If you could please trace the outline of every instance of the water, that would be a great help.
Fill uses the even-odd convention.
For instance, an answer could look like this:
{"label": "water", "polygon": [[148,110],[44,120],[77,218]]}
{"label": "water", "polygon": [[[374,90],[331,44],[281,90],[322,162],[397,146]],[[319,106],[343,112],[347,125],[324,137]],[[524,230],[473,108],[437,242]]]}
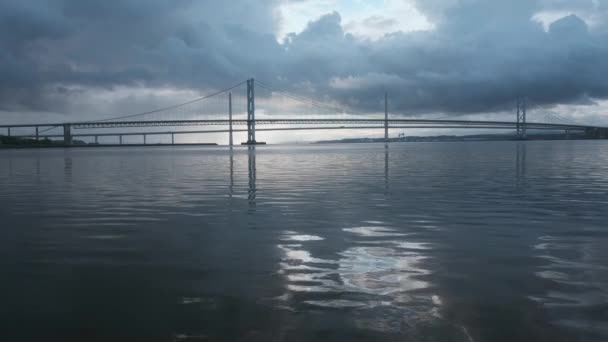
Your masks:
{"label": "water", "polygon": [[608,337],[608,147],[605,141],[565,141],[561,142],[395,143],[386,150],[383,145],[265,146],[252,153],[238,148],[232,157],[225,148],[152,148],[20,150],[0,150],[0,313],[2,341],[530,341],[607,341]]}

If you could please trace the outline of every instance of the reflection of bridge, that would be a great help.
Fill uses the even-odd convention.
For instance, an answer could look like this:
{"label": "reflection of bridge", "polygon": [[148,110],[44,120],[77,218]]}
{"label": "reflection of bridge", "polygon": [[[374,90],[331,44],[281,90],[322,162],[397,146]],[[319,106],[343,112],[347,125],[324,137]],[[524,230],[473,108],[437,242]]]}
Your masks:
{"label": "reflection of bridge", "polygon": [[[62,138],[65,145],[70,145],[74,138],[92,137],[97,144],[99,137],[117,136],[121,145],[123,136],[141,136],[145,145],[148,136],[169,135],[173,144],[175,135],[184,134],[229,133],[232,143],[232,132],[247,132],[247,144],[256,144],[255,131],[330,130],[359,129],[383,129],[388,140],[388,129],[428,128],[437,129],[487,129],[514,130],[518,138],[525,138],[528,130],[544,130],[582,133],[591,138],[608,138],[608,128],[583,125],[569,121],[565,123],[544,123],[527,121],[526,100],[517,100],[517,121],[480,121],[445,119],[414,119],[388,118],[388,100],[385,98],[385,112],[382,118],[344,117],[347,111],[311,100],[272,90],[267,86],[260,84],[263,88],[272,91],[271,95],[278,94],[285,96],[293,103],[306,103],[315,108],[333,112],[334,117],[322,116],[318,115],[314,118],[271,118],[255,119],[256,110],[254,85],[258,83],[252,79],[207,97],[168,108],[132,115],[96,121],[59,123],[0,125],[7,130],[7,135],[24,138]],[[195,103],[228,93],[228,105],[223,116],[229,118],[217,118],[201,119],[202,110],[194,109],[191,116],[200,118],[176,119],[171,114]],[[233,111],[232,90],[246,83],[246,118],[233,119]],[[177,127],[198,127],[201,126],[220,126],[224,128],[182,130]],[[216,108],[212,116],[221,116],[221,109]],[[157,127],[172,127],[172,130],[153,130]],[[233,129],[232,126],[248,126],[245,128]],[[343,118],[335,117],[338,110]],[[284,111],[274,109],[276,113]],[[109,133],[107,129],[116,129]],[[15,130],[19,130],[19,134],[14,134]],[[262,124],[262,128],[255,127]]]}

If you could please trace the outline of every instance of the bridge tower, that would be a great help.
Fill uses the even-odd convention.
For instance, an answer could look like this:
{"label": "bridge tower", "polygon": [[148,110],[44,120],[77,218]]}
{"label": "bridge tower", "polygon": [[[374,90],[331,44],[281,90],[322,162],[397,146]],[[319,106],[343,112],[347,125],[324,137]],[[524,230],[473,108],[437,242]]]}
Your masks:
{"label": "bridge tower", "polygon": [[228,94],[228,101],[229,121],[229,144],[231,150],[233,147],[233,135],[232,110],[232,94],[230,91]]}
{"label": "bridge tower", "polygon": [[255,128],[255,93],[254,86],[255,82],[253,78],[248,80],[247,81],[247,140],[246,145],[256,145]]}
{"label": "bridge tower", "polygon": [[519,97],[517,100],[517,134],[518,138],[523,139],[527,138],[526,118],[527,114],[527,101],[525,97]]}
{"label": "bridge tower", "polygon": [[389,134],[388,115],[388,94],[389,93],[385,92],[385,96],[384,101],[385,109],[384,128],[385,133],[384,137],[385,143],[388,143],[389,141]]}

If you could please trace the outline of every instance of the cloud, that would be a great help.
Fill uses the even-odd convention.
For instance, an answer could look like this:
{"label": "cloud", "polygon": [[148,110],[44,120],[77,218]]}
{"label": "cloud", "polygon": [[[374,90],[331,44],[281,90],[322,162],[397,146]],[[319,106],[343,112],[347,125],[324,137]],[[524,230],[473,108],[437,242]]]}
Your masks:
{"label": "cloud", "polygon": [[[117,2],[86,0],[0,0],[0,110],[12,112],[27,111],[83,112],[83,102],[73,100],[81,91],[95,108],[98,104],[90,94],[102,89],[104,94],[132,89],[172,89],[185,92],[216,89],[253,76],[278,88],[355,107],[359,111],[377,111],[384,91],[390,91],[393,111],[405,114],[440,112],[463,114],[492,111],[509,108],[517,96],[526,95],[536,104],[549,106],[608,98],[608,48],[605,44],[608,28],[601,24],[608,2],[603,0],[518,0],[508,1],[474,0],[412,0],[413,6],[433,23],[433,28],[423,31],[389,33],[372,40],[353,35],[337,11],[311,20],[301,32],[289,34],[281,43],[275,36],[284,22],[278,10],[283,0],[235,0],[226,2],[217,0],[132,0]],[[357,23],[381,31],[397,25],[393,16],[372,15]],[[549,12],[567,13],[545,26],[534,18]]]}

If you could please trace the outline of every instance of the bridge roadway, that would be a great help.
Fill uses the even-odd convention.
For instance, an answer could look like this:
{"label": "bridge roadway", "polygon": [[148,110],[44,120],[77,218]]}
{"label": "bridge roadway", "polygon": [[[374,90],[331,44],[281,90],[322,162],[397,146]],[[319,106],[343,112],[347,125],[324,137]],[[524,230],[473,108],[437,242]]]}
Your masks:
{"label": "bridge roadway", "polygon": [[[386,122],[391,129],[433,128],[438,129],[501,129],[508,130],[517,128],[517,122],[501,121],[442,120],[432,119],[381,119],[348,119],[342,118],[320,119],[291,119],[276,118],[272,119],[259,119],[255,120],[256,125],[293,125],[301,127],[284,127],[256,128],[257,131],[323,130],[352,129],[383,129]],[[0,125],[0,128],[6,128],[10,134],[10,128],[36,128],[36,134],[28,134],[12,135],[18,137],[37,138],[57,138],[66,137],[65,129],[97,129],[120,128],[166,127],[203,126],[228,126],[231,121],[218,119],[206,120],[170,120],[148,121],[112,121],[36,124]],[[122,136],[143,136],[145,142],[145,135],[171,135],[173,141],[173,136],[177,134],[227,133],[230,129],[211,129],[209,130],[171,131],[137,132],[69,132],[70,139],[78,137],[93,137],[116,136],[122,140]],[[607,129],[598,127],[568,124],[541,123],[527,122],[525,125],[527,130],[555,130],[568,132],[581,131],[585,132],[598,131],[602,132],[602,137],[608,134]],[[64,127],[64,134],[39,134],[39,127],[51,128],[56,127]],[[247,120],[232,120],[232,125],[241,126],[247,125]],[[233,132],[244,132],[248,129],[233,129]]]}
{"label": "bridge roadway", "polygon": [[[219,125],[228,126],[231,121],[223,119],[210,119],[205,120],[169,120],[147,121],[109,121],[31,124],[0,125],[0,128],[54,127],[61,127],[67,125],[74,129],[122,128],[149,127],[156,127],[163,126],[167,127]],[[493,127],[506,128],[516,128],[517,122],[501,121],[444,120],[436,119],[387,119],[389,126],[396,128],[395,126],[415,125],[427,128],[438,128],[443,125],[447,128],[477,128],[481,126],[485,128]],[[340,118],[322,119],[255,119],[255,125],[327,125],[331,124],[350,125],[375,125],[381,126],[385,124],[385,119],[344,119]],[[527,129],[581,130],[599,127],[570,124],[540,123],[526,122]],[[232,125],[242,126],[247,125],[248,121],[243,119],[232,120]]]}
{"label": "bridge roadway", "polygon": [[[122,136],[141,136],[148,135],[193,134],[216,133],[227,133],[231,131],[228,129],[212,129],[208,130],[198,130],[176,131],[154,131],[148,132],[98,133],[84,133],[72,134],[71,137],[87,137]],[[257,128],[256,131],[294,131],[317,130],[334,130],[357,129],[384,129],[384,126],[358,126],[320,127],[286,127],[264,128]],[[460,128],[464,128],[460,126],[435,126],[431,127],[427,126],[391,126],[390,129],[433,128],[441,129]],[[510,129],[513,127],[503,126],[486,126],[488,127],[479,126],[478,129]],[[49,134],[45,135],[39,135],[40,138],[61,138],[65,136],[62,134]],[[32,134],[27,134],[25,135],[14,135],[14,137],[27,138],[32,138],[36,136]],[[233,129],[232,132],[247,132],[247,129]],[[541,128],[545,130],[549,128]]]}
{"label": "bridge roadway", "polygon": [[[94,122],[72,123],[73,129],[96,128],[142,127],[171,126],[194,126],[217,125],[229,125],[230,121],[218,119],[216,120],[172,120],[150,121],[125,121],[103,122]],[[385,119],[345,119],[341,118],[319,119],[296,119],[275,118],[271,119],[255,119],[255,125],[327,125],[331,124],[352,125],[367,125],[376,124],[380,126],[385,124]],[[480,126],[502,126],[515,127],[517,122],[483,121],[453,120],[406,119],[388,119],[388,125],[423,125],[436,126],[440,125],[461,126],[475,127]],[[538,123],[526,123],[527,129],[545,128],[547,127],[555,129],[585,129],[590,127],[586,126],[560,124]],[[240,119],[238,120],[232,120],[232,125],[247,125],[247,120]]]}

